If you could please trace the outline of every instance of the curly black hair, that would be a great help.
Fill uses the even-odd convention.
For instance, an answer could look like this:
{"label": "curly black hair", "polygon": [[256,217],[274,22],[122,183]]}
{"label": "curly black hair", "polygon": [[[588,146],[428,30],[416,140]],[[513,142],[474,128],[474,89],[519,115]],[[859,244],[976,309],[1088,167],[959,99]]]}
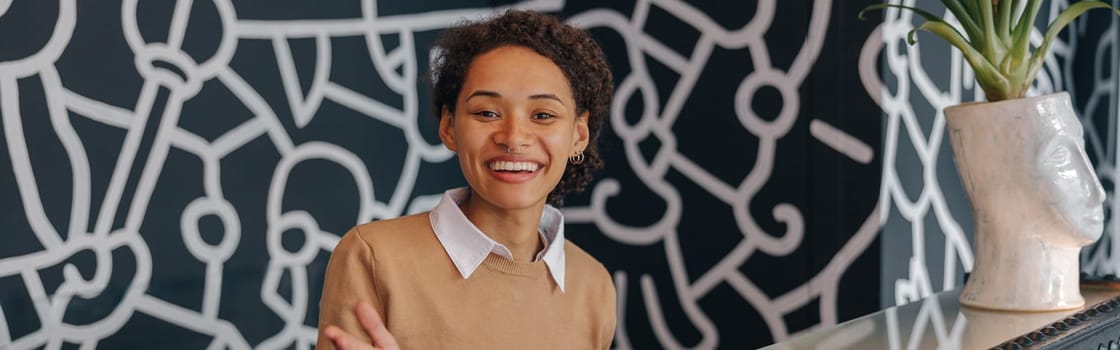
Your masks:
{"label": "curly black hair", "polygon": [[501,46],[518,46],[528,48],[549,59],[559,67],[569,82],[575,99],[577,115],[588,111],[589,144],[584,151],[585,159],[581,164],[568,166],[563,177],[548,197],[548,203],[557,206],[562,205],[565,194],[583,191],[591,181],[594,173],[604,166],[596,143],[610,103],[613,90],[612,75],[601,48],[586,31],[563,23],[556,17],[535,12],[510,10],[499,16],[484,21],[463,23],[446,31],[435,45],[442,50],[433,61],[431,76],[433,80],[433,103],[435,112],[438,118],[444,108],[454,114],[456,102],[470,65],[476,57]]}

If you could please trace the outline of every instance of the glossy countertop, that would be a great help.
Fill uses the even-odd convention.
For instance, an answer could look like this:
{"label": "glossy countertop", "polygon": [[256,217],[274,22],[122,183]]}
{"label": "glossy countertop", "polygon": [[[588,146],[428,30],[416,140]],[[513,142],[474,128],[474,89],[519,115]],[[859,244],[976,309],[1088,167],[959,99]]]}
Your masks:
{"label": "glossy countertop", "polygon": [[[893,307],[830,327],[823,328],[764,348],[771,349],[987,349],[1082,311],[1084,308],[1047,312],[1004,312],[961,307],[958,300],[960,294],[959,289],[939,293],[909,304]],[[1084,284],[1081,289],[1087,307],[1120,295],[1120,289]]]}

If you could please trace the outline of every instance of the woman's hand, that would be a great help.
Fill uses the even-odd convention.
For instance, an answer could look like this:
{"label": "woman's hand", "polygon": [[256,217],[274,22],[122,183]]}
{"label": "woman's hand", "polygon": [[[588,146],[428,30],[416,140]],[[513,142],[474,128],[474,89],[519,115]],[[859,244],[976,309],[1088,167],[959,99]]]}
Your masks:
{"label": "woman's hand", "polygon": [[339,350],[352,350],[365,349],[388,350],[399,350],[399,346],[394,338],[387,329],[375,309],[367,303],[359,301],[355,307],[354,311],[359,322],[370,337],[374,344],[365,344],[360,339],[333,325],[329,326],[324,330],[324,334],[328,337]]}

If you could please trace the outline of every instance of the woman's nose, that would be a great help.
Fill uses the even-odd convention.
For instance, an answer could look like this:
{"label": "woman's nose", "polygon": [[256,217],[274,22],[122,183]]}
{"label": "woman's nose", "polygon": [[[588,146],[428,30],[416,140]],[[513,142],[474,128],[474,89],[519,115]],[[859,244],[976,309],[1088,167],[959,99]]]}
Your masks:
{"label": "woman's nose", "polygon": [[505,147],[514,153],[527,147],[530,146],[532,138],[526,121],[519,120],[523,118],[506,118],[501,123],[500,130],[495,135],[494,141],[499,145]]}

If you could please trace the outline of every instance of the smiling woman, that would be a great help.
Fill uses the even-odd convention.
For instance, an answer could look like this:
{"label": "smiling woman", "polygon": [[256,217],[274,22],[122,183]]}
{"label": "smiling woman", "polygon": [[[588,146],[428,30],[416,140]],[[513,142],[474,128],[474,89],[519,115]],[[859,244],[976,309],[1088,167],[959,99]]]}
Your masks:
{"label": "smiling woman", "polygon": [[592,172],[602,167],[595,144],[610,98],[612,79],[601,50],[586,32],[539,13],[512,11],[491,20],[466,24],[450,30],[438,44],[443,50],[433,66],[435,105],[440,114],[439,135],[445,146],[458,154],[460,167],[469,186],[448,191],[431,212],[359,225],[344,236],[330,257],[321,303],[319,348],[406,348],[427,349],[530,348],[603,349],[610,347],[615,327],[615,291],[609,274],[598,261],[564,238],[563,217],[555,207],[567,192],[582,190],[590,180]]}
{"label": "smiling woman", "polygon": [[549,195],[563,177],[568,158],[581,154],[588,143],[588,111],[578,112],[568,82],[556,64],[530,49],[519,46],[502,46],[477,57],[465,79],[455,113],[445,106],[440,124],[440,135],[446,147],[458,153],[461,169],[477,198],[467,204],[493,205],[504,210],[526,210],[539,213]]}

